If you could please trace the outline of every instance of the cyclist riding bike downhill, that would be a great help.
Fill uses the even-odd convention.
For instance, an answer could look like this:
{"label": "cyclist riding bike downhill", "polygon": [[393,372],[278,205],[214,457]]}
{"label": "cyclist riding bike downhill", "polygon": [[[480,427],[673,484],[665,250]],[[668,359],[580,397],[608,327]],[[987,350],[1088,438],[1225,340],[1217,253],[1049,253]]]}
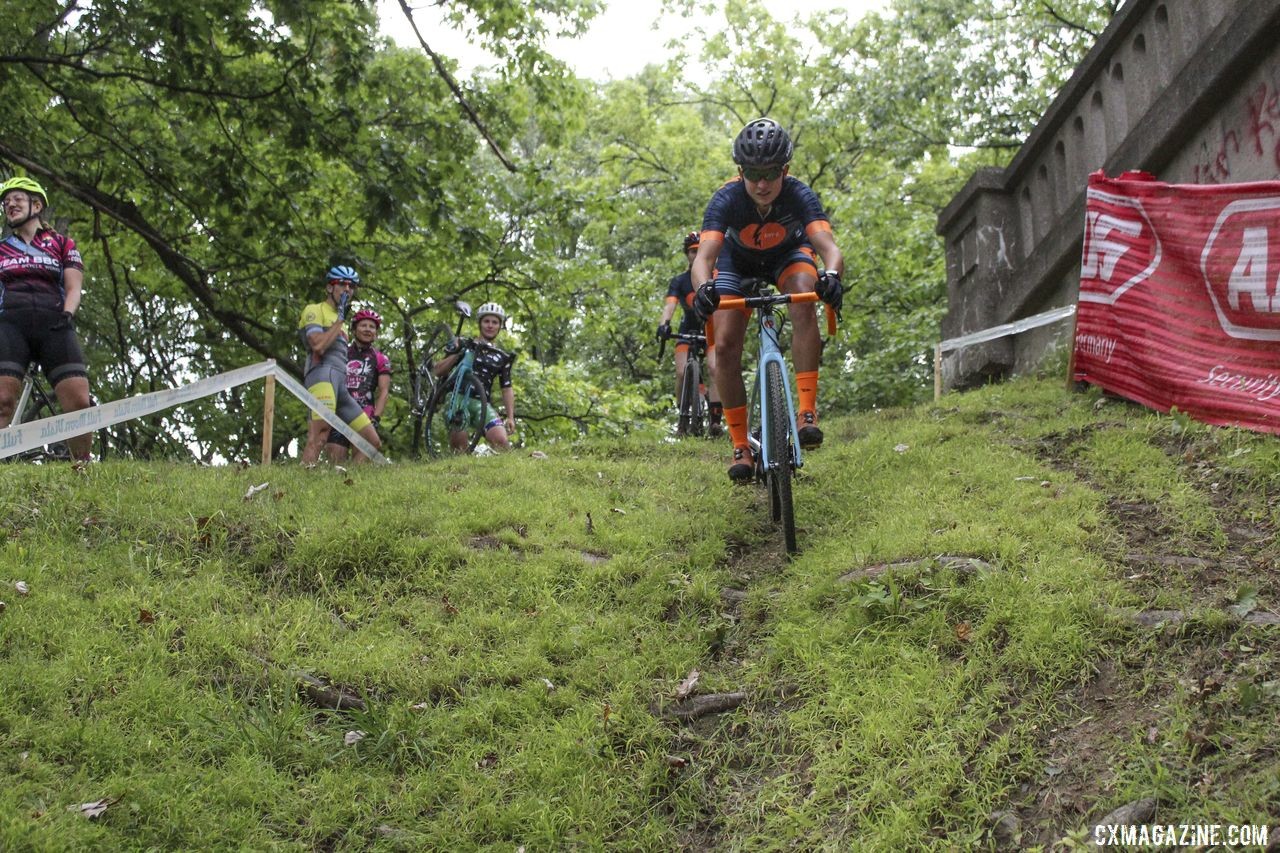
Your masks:
{"label": "cyclist riding bike downhill", "polygon": [[[376,450],[381,450],[381,441],[368,415],[347,390],[348,347],[344,319],[360,281],[358,273],[350,266],[336,265],[326,273],[326,300],[304,307],[299,326],[299,333],[307,352],[304,381],[306,389],[334,412]],[[317,461],[331,427],[317,412],[312,412],[301,460],[304,465],[313,466]],[[357,450],[353,461],[362,461],[367,457]]]}
{"label": "cyclist riding bike downhill", "polygon": [[[382,321],[381,315],[371,309],[365,307],[354,314],[351,324],[355,340],[349,344],[346,371],[346,385],[348,392],[369,418],[375,430],[380,430],[381,418],[388,401],[392,370],[389,358],[374,346]],[[350,441],[339,431],[331,429],[325,448],[326,455],[335,462],[344,461],[351,446]]]}
{"label": "cyclist riding bike downhill", "polygon": [[449,441],[453,450],[465,450],[468,445],[469,433],[474,426],[482,423],[486,442],[492,449],[508,449],[509,438],[515,431],[515,401],[511,375],[512,366],[516,356],[497,347],[494,342],[505,325],[507,314],[497,302],[486,302],[476,311],[480,335],[468,342],[456,337],[444,349],[446,356],[431,369],[436,376],[448,376],[444,384],[447,388],[454,380],[450,373],[461,359],[464,348],[473,348],[476,354],[471,369],[491,400],[494,379],[498,380],[501,389],[505,417],[483,400],[469,397],[464,407],[465,415],[462,423],[450,424]]}
{"label": "cyclist riding bike downhill", "polygon": [[[744,296],[740,281],[751,276],[775,283],[781,292],[790,294],[814,292],[838,314],[842,303],[843,256],[835,242],[828,218],[814,190],[788,173],[795,147],[788,132],[774,119],[762,118],[748,122],[733,142],[733,160],[738,166],[739,176],[725,184],[711,198],[705,212],[699,247],[690,272],[695,291],[692,308],[703,321],[711,320],[717,354],[715,382],[721,396],[734,452],[728,475],[735,482],[750,482],[754,476],[754,459],[749,445],[745,386],[740,368],[748,310],[717,310],[721,295]],[[798,396],[797,433],[802,449],[820,447],[824,437],[818,425],[818,375],[821,346],[816,310],[812,302],[788,305],[793,332],[793,355]],[[826,271],[819,275],[815,254],[820,254]]]}
{"label": "cyclist riding bike downhill", "polygon": [[[693,289],[689,272],[699,247],[699,233],[691,232],[684,238],[683,249],[689,268],[670,280],[660,321],[656,331],[656,337],[659,342],[665,341],[671,333],[671,321],[678,305],[682,310],[682,318],[677,331],[682,334],[702,334],[704,325],[692,311]],[[708,397],[708,432],[713,437],[721,435],[723,431],[721,424],[723,407],[713,383],[698,391]],[[677,403],[681,401],[681,384],[688,356],[689,344],[679,342],[675,349],[675,392]],[[705,354],[710,377],[714,373],[716,360],[714,348],[709,346]],[[682,435],[684,424],[677,428],[677,435]]]}

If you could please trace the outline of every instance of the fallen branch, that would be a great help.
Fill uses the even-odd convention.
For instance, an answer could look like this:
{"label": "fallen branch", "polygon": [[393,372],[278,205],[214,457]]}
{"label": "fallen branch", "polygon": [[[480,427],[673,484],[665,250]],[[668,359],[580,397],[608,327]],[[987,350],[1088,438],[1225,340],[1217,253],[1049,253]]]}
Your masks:
{"label": "fallen branch", "polygon": [[733,692],[735,693],[699,695],[675,704],[668,711],[669,715],[683,722],[689,722],[708,715],[723,713],[737,708],[746,700],[747,696],[745,692]]}
{"label": "fallen branch", "polygon": [[[285,671],[292,678],[300,682],[303,691],[312,702],[321,707],[336,710],[366,710],[366,704],[360,697],[341,688],[333,686],[304,670],[286,667]],[[269,661],[254,654],[253,658],[269,669],[276,666]]]}

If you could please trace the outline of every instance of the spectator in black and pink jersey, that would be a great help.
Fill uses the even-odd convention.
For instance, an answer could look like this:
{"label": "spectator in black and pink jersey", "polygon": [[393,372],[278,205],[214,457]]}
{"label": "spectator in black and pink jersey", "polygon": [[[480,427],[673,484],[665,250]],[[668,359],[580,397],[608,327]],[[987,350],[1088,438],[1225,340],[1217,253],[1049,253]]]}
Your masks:
{"label": "spectator in black and pink jersey", "polygon": [[[371,309],[365,308],[356,312],[352,319],[354,342],[349,344],[347,356],[347,390],[355,401],[360,405],[375,429],[380,429],[380,421],[388,400],[392,369],[390,361],[374,344],[382,322],[381,316]],[[331,429],[325,448],[326,455],[334,462],[345,461],[351,444],[347,438],[336,430]]]}
{"label": "spectator in black and pink jersey", "polygon": [[[28,366],[33,362],[40,364],[53,388],[63,413],[90,407],[90,392],[85,359],[75,331],[74,318],[82,299],[83,263],[74,241],[48,227],[41,217],[47,206],[47,195],[39,183],[27,177],[14,177],[0,184],[0,205],[10,234],[0,242],[0,428],[11,422]],[[87,434],[68,440],[73,459],[80,461],[89,459],[92,436]]]}

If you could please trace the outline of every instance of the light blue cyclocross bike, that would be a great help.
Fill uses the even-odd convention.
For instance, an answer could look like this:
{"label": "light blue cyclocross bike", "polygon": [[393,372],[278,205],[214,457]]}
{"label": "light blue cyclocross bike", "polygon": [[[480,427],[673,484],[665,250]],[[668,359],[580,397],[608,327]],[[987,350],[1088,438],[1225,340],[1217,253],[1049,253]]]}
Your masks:
{"label": "light blue cyclocross bike", "polygon": [[[782,526],[786,548],[788,554],[797,552],[792,485],[792,474],[804,465],[796,425],[796,411],[792,395],[790,374],[778,338],[782,320],[777,307],[785,304],[821,301],[815,292],[788,294],[773,292],[769,282],[756,278],[744,278],[740,286],[748,295],[741,297],[721,297],[718,309],[750,308],[755,310],[759,337],[758,369],[751,396],[750,421],[754,426],[749,436],[749,443],[756,463],[756,478],[767,486],[770,498],[771,519]],[[827,310],[828,334],[835,333],[835,314]]]}

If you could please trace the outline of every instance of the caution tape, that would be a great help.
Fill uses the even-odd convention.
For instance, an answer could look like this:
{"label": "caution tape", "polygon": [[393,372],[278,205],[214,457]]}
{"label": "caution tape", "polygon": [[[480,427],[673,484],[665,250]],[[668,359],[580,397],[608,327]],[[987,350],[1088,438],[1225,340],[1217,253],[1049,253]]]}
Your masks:
{"label": "caution tape", "polygon": [[1006,336],[1023,332],[1073,316],[1076,311],[1076,305],[1072,304],[1015,321],[944,341],[939,344],[939,352],[943,353]]}
{"label": "caution tape", "polygon": [[0,430],[0,459],[34,450],[53,442],[60,442],[199,399],[272,375],[286,388],[333,427],[351,440],[353,446],[375,462],[384,463],[389,461],[349,426],[338,419],[335,413],[280,368],[273,359],[202,379],[176,388],[152,392],[26,423],[14,424]]}

